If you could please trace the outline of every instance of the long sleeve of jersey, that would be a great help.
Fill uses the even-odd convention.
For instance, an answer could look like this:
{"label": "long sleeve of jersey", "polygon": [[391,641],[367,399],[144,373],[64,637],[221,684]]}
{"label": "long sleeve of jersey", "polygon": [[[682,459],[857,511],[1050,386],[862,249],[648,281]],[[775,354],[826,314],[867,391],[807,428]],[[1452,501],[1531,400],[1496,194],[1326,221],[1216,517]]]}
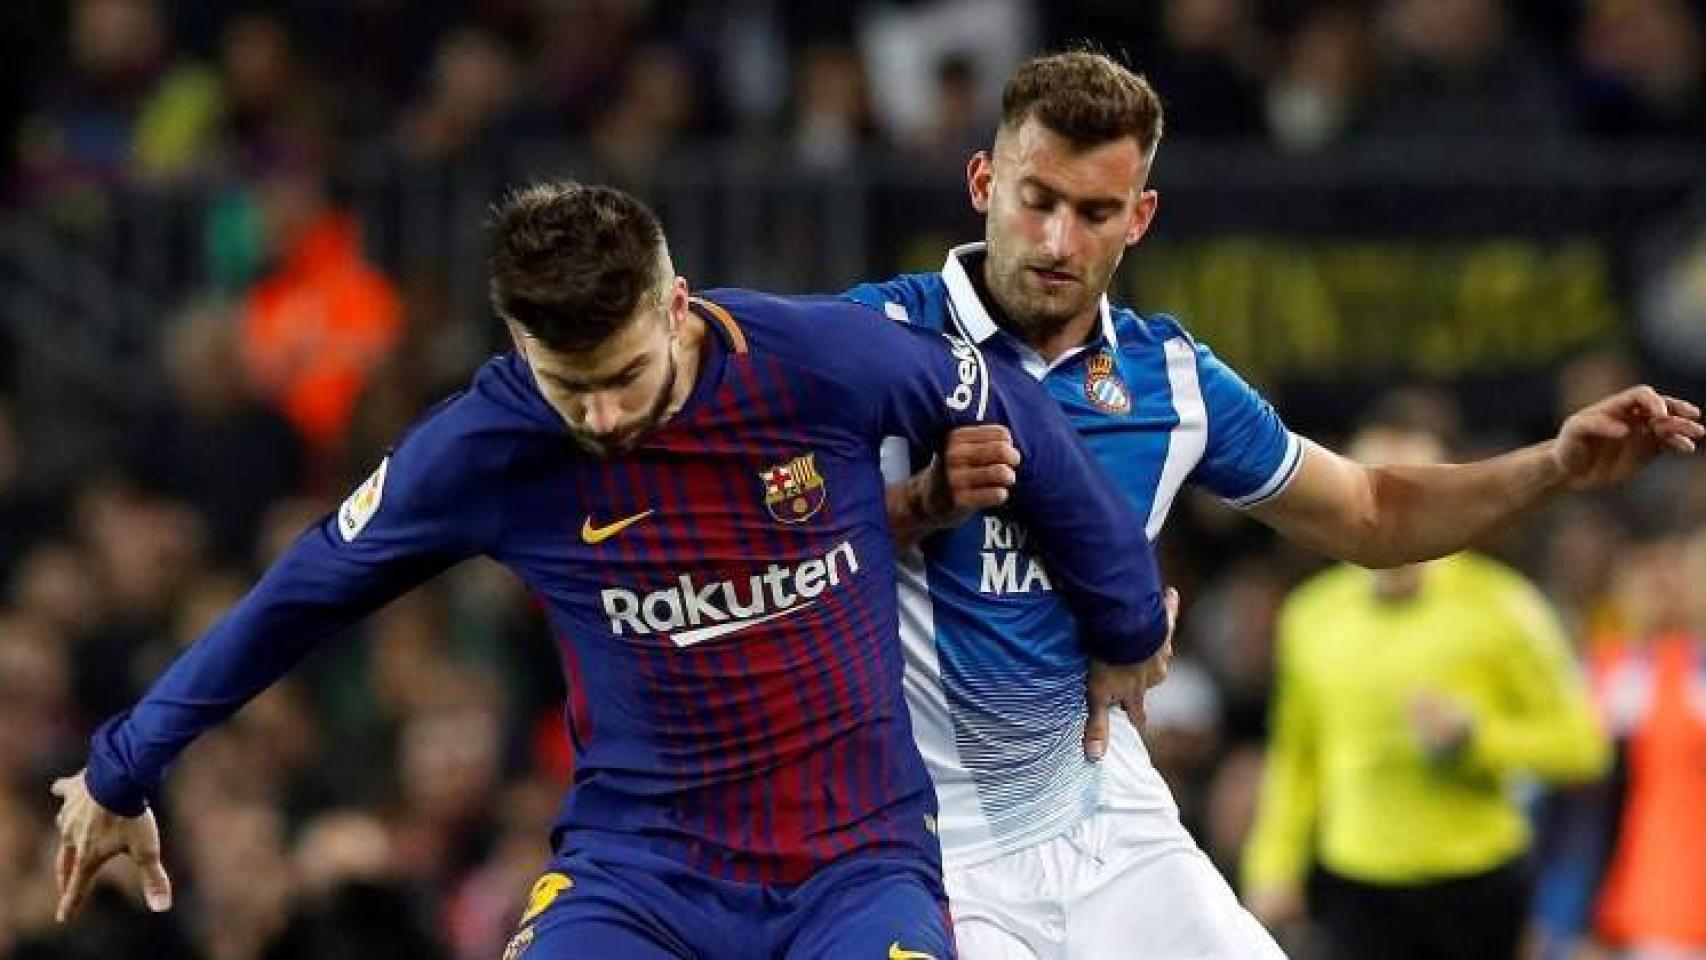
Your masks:
{"label": "long sleeve of jersey", "polygon": [[1297,644],[1287,636],[1307,627],[1283,620],[1279,626],[1277,675],[1272,710],[1271,734],[1255,821],[1241,866],[1245,892],[1300,888],[1313,857],[1312,847],[1317,815],[1320,777],[1315,744],[1313,710],[1307,684],[1291,652]]}
{"label": "long sleeve of jersey", "polygon": [[1477,712],[1466,754],[1467,762],[1499,774],[1521,771],[1551,781],[1584,781],[1600,775],[1610,763],[1610,742],[1596,719],[1593,704],[1570,653],[1564,631],[1542,598],[1529,587],[1511,587],[1506,601],[1508,641],[1498,667],[1505,694],[1503,707]]}
{"label": "long sleeve of jersey", "polygon": [[1088,652],[1110,663],[1136,663],[1154,654],[1165,640],[1167,626],[1157,565],[1141,519],[1084,446],[1059,406],[1023,371],[960,340],[895,323],[861,305],[839,298],[823,298],[819,306],[842,313],[825,334],[859,338],[841,353],[850,369],[839,373],[845,381],[863,380],[882,435],[901,436],[921,447],[939,449],[950,428],[991,421],[1007,425],[1022,456],[1012,506],[1031,532],[1053,579],[1072,608]]}
{"label": "long sleeve of jersey", "polygon": [[106,808],[129,817],[139,814],[158,788],[171,762],[199,734],[222,721],[289,671],[321,641],[336,634],[381,605],[462,558],[479,551],[492,523],[483,505],[495,502],[471,480],[479,471],[459,444],[452,403],[420,425],[335,512],[304,532],[246,596],[206,634],[180,655],[131,710],[107,721],[93,736],[87,778],[92,795]]}

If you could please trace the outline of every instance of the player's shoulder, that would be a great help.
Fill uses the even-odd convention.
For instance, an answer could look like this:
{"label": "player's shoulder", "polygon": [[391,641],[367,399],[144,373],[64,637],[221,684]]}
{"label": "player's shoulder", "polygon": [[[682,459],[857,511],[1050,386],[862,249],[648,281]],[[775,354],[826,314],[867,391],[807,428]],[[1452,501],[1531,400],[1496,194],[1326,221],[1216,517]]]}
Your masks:
{"label": "player's shoulder", "polygon": [[1202,342],[1174,315],[1163,312],[1145,313],[1128,306],[1112,308],[1111,319],[1121,354],[1129,358],[1153,364],[1173,364],[1184,358],[1194,358],[1199,379],[1206,378],[1213,379],[1223,366],[1206,344]]}
{"label": "player's shoulder", "polygon": [[791,341],[797,337],[803,324],[853,317],[860,323],[874,319],[871,309],[861,303],[838,296],[816,294],[804,295],[777,294],[741,288],[717,288],[699,292],[694,299],[724,310],[738,326],[749,344],[755,346]]}
{"label": "player's shoulder", "polygon": [[901,274],[888,280],[861,283],[844,292],[844,296],[882,313],[888,319],[933,330],[944,330],[947,311],[947,291],[945,279],[939,272]]}
{"label": "player's shoulder", "polygon": [[1144,314],[1127,307],[1114,309],[1112,316],[1116,335],[1123,354],[1154,364],[1166,364],[1169,371],[1186,357],[1194,360],[1194,380],[1207,406],[1211,421],[1235,412],[1248,409],[1251,402],[1262,401],[1260,394],[1240,372],[1216,354],[1212,348],[1174,315],[1160,312]]}
{"label": "player's shoulder", "polygon": [[1168,342],[1178,340],[1194,346],[1196,341],[1181,322],[1170,313],[1143,313],[1129,306],[1114,306],[1110,314],[1116,337],[1123,353],[1143,354],[1163,349]]}
{"label": "player's shoulder", "polygon": [[700,298],[728,311],[753,353],[827,372],[882,359],[886,351],[905,348],[919,331],[902,332],[907,325],[897,324],[878,308],[842,295],[783,295],[731,288],[701,292]]}

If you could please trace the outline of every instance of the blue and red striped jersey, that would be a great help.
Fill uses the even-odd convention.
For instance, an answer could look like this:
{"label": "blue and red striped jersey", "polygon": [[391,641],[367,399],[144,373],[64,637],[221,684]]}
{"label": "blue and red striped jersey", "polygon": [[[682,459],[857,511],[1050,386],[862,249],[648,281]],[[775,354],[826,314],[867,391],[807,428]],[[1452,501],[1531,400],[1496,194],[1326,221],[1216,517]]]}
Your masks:
{"label": "blue and red striped jersey", "polygon": [[843,298],[785,298],[722,290],[693,302],[711,331],[698,377],[683,408],[631,452],[610,460],[582,453],[538,391],[524,360],[510,353],[487,362],[467,391],[426,415],[339,510],[308,530],[234,609],[160,678],[140,703],[96,732],[87,780],[97,800],[119,813],[138,813],[182,747],[289,670],[315,643],[460,559],[484,553],[511,569],[544,601],[571,691],[567,725],[577,764],[553,837],[558,848],[640,844],[713,874],[747,882],[793,883],[852,851],[936,857],[935,798],[913,739],[902,692],[894,565],[877,451],[887,435],[932,447],[951,427],[987,418],[1010,424],[1024,457],[1014,507],[1031,520],[1063,591],[1085,616],[1085,643],[1112,660],[1137,660],[1157,648],[1166,632],[1155,568],[1139,517],[1101,474],[1058,410],[1021,371],[987,363],[973,346],[902,326]]}

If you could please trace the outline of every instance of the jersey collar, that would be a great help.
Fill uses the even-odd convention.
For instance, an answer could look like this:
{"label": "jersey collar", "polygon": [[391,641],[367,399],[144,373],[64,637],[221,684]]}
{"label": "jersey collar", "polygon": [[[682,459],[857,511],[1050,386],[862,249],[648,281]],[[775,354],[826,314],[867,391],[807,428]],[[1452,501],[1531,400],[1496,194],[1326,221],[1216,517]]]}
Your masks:
{"label": "jersey collar", "polygon": [[960,245],[950,250],[941,273],[946,286],[949,305],[957,330],[953,331],[980,346],[998,335],[1003,336],[1017,351],[1027,371],[1039,379],[1095,346],[1102,345],[1117,349],[1118,343],[1109,302],[1105,295],[1100,299],[1099,308],[1101,327],[1100,343],[1094,342],[1066,351],[1050,364],[1032,349],[998,327],[977,292],[965,263],[984,253],[986,244],[977,242]]}

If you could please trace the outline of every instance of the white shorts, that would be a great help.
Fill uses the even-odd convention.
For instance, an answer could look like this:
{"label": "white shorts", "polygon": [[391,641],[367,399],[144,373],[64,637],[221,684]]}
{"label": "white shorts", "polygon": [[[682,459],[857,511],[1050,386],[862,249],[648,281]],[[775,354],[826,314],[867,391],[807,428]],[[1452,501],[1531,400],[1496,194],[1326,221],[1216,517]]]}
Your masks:
{"label": "white shorts", "polygon": [[966,868],[949,869],[946,879],[961,960],[1284,960],[1284,954],[1261,924],[1242,907],[1220,873],[1174,821],[1173,836],[1158,839],[1155,818],[1163,814],[1102,809],[1061,837]]}

